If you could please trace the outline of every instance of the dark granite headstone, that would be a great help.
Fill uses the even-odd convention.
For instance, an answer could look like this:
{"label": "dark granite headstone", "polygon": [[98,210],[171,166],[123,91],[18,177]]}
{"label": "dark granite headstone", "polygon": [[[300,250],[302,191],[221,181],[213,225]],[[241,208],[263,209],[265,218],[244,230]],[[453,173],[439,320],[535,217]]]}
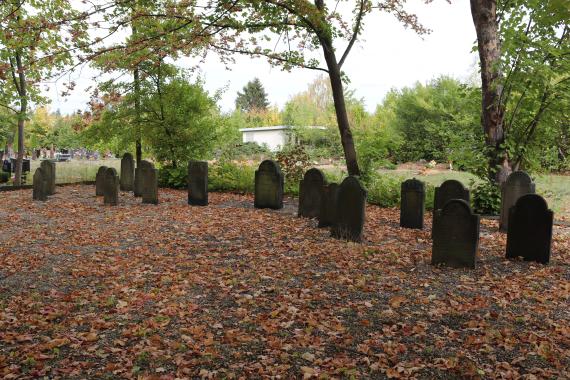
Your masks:
{"label": "dark granite headstone", "polygon": [[188,165],[188,204],[193,205],[205,206],[208,205],[208,163],[204,161],[190,161]]}
{"label": "dark granite headstone", "polygon": [[362,186],[357,178],[353,176],[346,177],[339,187],[338,191],[336,207],[336,220],[331,229],[331,235],[336,238],[359,242],[362,240],[363,230],[365,218],[365,209],[367,194],[366,190]]}
{"label": "dark granite headstone", "polygon": [[134,186],[134,177],[135,163],[132,154],[126,152],[121,159],[120,185],[120,191],[132,191]]}
{"label": "dark granite headstone", "polygon": [[277,162],[270,160],[264,160],[255,172],[255,181],[254,204],[254,208],[262,208],[281,209],[283,205],[284,177]]}
{"label": "dark granite headstone", "polygon": [[299,192],[299,197],[298,216],[300,217],[317,218],[319,215],[323,191],[323,187],[327,184],[325,176],[319,169],[311,168],[305,173],[304,178],[300,181]]}
{"label": "dark granite headstone", "polygon": [[468,189],[464,187],[462,183],[456,180],[445,180],[440,186],[435,188],[434,205],[434,211],[437,210],[442,209],[446,203],[453,199],[460,199],[465,200],[469,205],[470,201],[470,194]]}
{"label": "dark granite headstone", "polygon": [[56,167],[55,163],[49,160],[45,160],[41,162],[40,166],[43,170],[44,176],[47,182],[47,195],[51,195],[55,194],[56,188]]}
{"label": "dark granite headstone", "polygon": [[141,161],[140,170],[141,181],[142,191],[142,203],[149,204],[158,204],[158,175],[157,171],[151,163],[146,160]]}
{"label": "dark granite headstone", "polygon": [[105,166],[100,166],[97,172],[96,177],[95,185],[96,191],[96,196],[103,196],[104,194],[104,182],[105,174],[107,167]]}
{"label": "dark granite headstone", "polygon": [[48,183],[44,171],[41,167],[36,169],[33,178],[33,200],[43,201],[47,201]]}
{"label": "dark granite headstone", "polygon": [[509,211],[509,218],[507,238],[506,255],[507,258],[521,257],[527,261],[534,261],[545,264],[549,262],[551,247],[553,223],[553,212],[549,210],[546,202],[541,196],[534,194],[528,194],[520,197],[515,204]]}
{"label": "dark granite headstone", "polygon": [[333,226],[336,220],[337,199],[339,186],[337,183],[332,183],[327,185],[323,186],[322,193],[320,209],[318,219],[318,228]]}
{"label": "dark granite headstone", "polygon": [[139,166],[135,168],[135,173],[133,185],[133,193],[135,197],[141,197],[142,195],[142,181],[140,163]]}
{"label": "dark granite headstone", "polygon": [[503,184],[501,190],[501,202],[500,225],[500,230],[506,232],[508,229],[509,211],[511,207],[515,205],[516,201],[522,196],[528,194],[535,194],[535,185],[530,177],[526,172],[520,171],[515,171],[508,176],[507,180]]}
{"label": "dark granite headstone", "polygon": [[406,228],[423,229],[425,202],[425,187],[424,183],[414,178],[415,179],[409,179],[401,184],[401,195],[400,218],[400,226]]}
{"label": "dark granite headstone", "polygon": [[460,199],[452,199],[442,209],[434,211],[439,215],[434,219],[433,234],[432,257],[432,265],[440,264],[444,264],[451,267],[462,268],[460,267],[474,268],[476,253],[478,249],[479,235],[479,215],[473,214],[468,203],[464,200]]}
{"label": "dark granite headstone", "polygon": [[119,177],[115,168],[106,168],[104,176],[104,186],[103,188],[104,192],[103,197],[104,195],[104,204],[113,205],[113,206],[118,204],[119,194]]}

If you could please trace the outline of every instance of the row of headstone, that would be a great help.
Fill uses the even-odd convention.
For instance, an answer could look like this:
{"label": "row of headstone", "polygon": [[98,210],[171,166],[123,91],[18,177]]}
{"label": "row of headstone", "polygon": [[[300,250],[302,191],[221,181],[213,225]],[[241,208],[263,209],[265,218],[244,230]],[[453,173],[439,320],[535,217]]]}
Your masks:
{"label": "row of headstone", "polygon": [[54,162],[48,160],[44,160],[36,170],[33,177],[33,190],[32,194],[33,200],[43,201],[47,200],[49,195],[55,194],[56,186],[56,167]]}
{"label": "row of headstone", "polygon": [[[126,153],[121,161],[121,176],[118,175],[116,169],[103,166],[99,167],[96,177],[95,186],[96,196],[104,196],[104,204],[117,205],[119,196],[119,189],[125,191],[134,191],[135,187],[135,176],[134,161],[131,154]],[[136,169],[139,182],[140,194],[142,197],[142,203],[151,204],[158,204],[158,174],[152,163],[143,160]]]}

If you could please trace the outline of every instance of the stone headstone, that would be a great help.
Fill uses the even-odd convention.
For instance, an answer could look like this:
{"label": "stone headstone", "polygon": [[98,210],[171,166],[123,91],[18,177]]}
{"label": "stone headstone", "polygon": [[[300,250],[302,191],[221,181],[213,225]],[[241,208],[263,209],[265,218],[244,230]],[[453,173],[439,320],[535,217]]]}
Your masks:
{"label": "stone headstone", "polygon": [[333,226],[336,220],[337,199],[339,186],[337,183],[332,183],[327,185],[323,186],[322,193],[321,202],[318,219],[318,228]]}
{"label": "stone headstone", "polygon": [[144,160],[141,161],[140,170],[142,193],[142,203],[149,204],[158,204],[158,174],[152,163]]}
{"label": "stone headstone", "polygon": [[134,186],[134,177],[135,163],[132,154],[126,152],[121,159],[120,185],[120,191],[132,191]]}
{"label": "stone headstone", "polygon": [[205,206],[208,205],[208,163],[204,161],[190,161],[188,165],[188,204],[193,205]]}
{"label": "stone headstone", "polygon": [[113,206],[118,204],[119,194],[119,177],[115,168],[106,168],[104,176],[104,184],[103,188],[104,192],[103,197],[104,195],[104,204],[113,205]]}
{"label": "stone headstone", "polygon": [[434,211],[443,208],[450,200],[455,199],[460,199],[465,200],[469,205],[470,201],[470,194],[468,189],[464,187],[462,183],[456,180],[445,180],[440,186],[435,188],[434,205]]}
{"label": "stone headstone", "polygon": [[434,211],[439,215],[434,219],[433,234],[432,257],[432,265],[440,264],[444,264],[451,267],[462,268],[460,267],[474,268],[476,253],[478,249],[479,235],[479,215],[473,214],[468,203],[464,200],[460,199],[452,199],[442,209]]}
{"label": "stone headstone", "polygon": [[104,182],[105,174],[107,167],[105,166],[100,166],[97,172],[96,177],[95,185],[96,191],[96,196],[103,196],[104,194]]}
{"label": "stone headstone", "polygon": [[353,176],[349,176],[343,180],[338,189],[336,208],[336,219],[331,228],[331,235],[336,238],[359,242],[362,240],[363,230],[365,218],[365,207],[367,195],[366,191],[362,186],[357,178]]}
{"label": "stone headstone", "polygon": [[40,167],[42,168],[44,176],[47,182],[47,195],[51,195],[55,194],[56,188],[56,167],[55,163],[49,160],[45,160],[41,162]]}
{"label": "stone headstone", "polygon": [[509,258],[521,257],[527,261],[534,261],[545,264],[549,262],[551,247],[553,223],[553,212],[549,210],[546,202],[541,196],[534,194],[527,194],[520,197],[515,204],[509,211],[509,219],[507,236],[506,257]]}
{"label": "stone headstone", "polygon": [[255,172],[254,208],[263,208],[280,209],[283,207],[284,177],[277,162],[270,160],[264,160]]}
{"label": "stone headstone", "polygon": [[507,179],[503,184],[501,190],[501,201],[500,224],[500,230],[506,232],[508,229],[509,211],[511,207],[515,205],[516,201],[522,196],[528,194],[535,194],[535,185],[529,175],[523,171],[515,171],[509,175]]}
{"label": "stone headstone", "polygon": [[44,171],[41,167],[36,169],[33,178],[33,200],[43,201],[47,201],[48,183]]}
{"label": "stone headstone", "polygon": [[305,173],[304,178],[300,181],[299,192],[299,197],[298,216],[300,217],[317,218],[319,215],[323,193],[323,187],[327,184],[325,176],[319,169],[311,168]]}
{"label": "stone headstone", "polygon": [[408,179],[401,184],[401,194],[400,217],[400,226],[406,228],[423,229],[425,202],[425,187],[424,183],[414,178],[415,179]]}
{"label": "stone headstone", "polygon": [[141,176],[140,163],[139,166],[135,168],[135,174],[133,186],[133,193],[135,197],[141,197],[142,195],[142,178]]}

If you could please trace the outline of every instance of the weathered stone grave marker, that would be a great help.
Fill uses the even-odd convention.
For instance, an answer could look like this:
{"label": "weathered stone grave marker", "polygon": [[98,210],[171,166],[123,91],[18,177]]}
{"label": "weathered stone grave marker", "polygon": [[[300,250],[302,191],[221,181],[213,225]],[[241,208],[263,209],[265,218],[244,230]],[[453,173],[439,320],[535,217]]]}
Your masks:
{"label": "weathered stone grave marker", "polygon": [[132,191],[134,183],[134,177],[135,163],[132,154],[126,152],[121,159],[120,186],[120,191]]}
{"label": "weathered stone grave marker", "polygon": [[336,218],[337,200],[339,185],[336,183],[333,183],[323,186],[323,190],[321,198],[321,201],[318,219],[318,226],[319,228],[332,226],[335,222]]}
{"label": "weathered stone grave marker", "polygon": [[509,175],[506,181],[501,188],[501,201],[500,224],[500,230],[506,232],[508,229],[509,211],[511,207],[515,205],[517,200],[522,196],[528,194],[535,194],[535,185],[530,177],[526,172],[520,171],[515,171]]}
{"label": "weathered stone grave marker", "polygon": [[254,208],[262,208],[281,209],[283,205],[284,177],[277,162],[270,160],[264,160],[255,172],[255,180],[254,203]]}
{"label": "weathered stone grave marker", "polygon": [[323,188],[327,183],[323,172],[315,168],[311,168],[304,174],[304,178],[300,181],[299,192],[299,196],[298,217],[318,218],[321,206],[321,201],[323,197]]}
{"label": "weathered stone grave marker", "polygon": [[47,201],[48,197],[47,198],[48,188],[48,182],[46,178],[44,170],[40,167],[36,169],[33,178],[33,200],[43,201]]}
{"label": "weathered stone grave marker", "polygon": [[108,167],[104,166],[100,166],[97,172],[96,177],[95,186],[96,192],[96,196],[103,196],[104,194],[104,185],[105,173]]}
{"label": "weathered stone grave marker", "polygon": [[140,165],[140,171],[142,191],[142,203],[149,204],[158,204],[158,178],[157,171],[154,167],[153,164],[147,161],[143,160]]}
{"label": "weathered stone grave marker", "polygon": [[135,169],[135,172],[133,186],[133,195],[136,197],[141,197],[142,195],[142,183],[141,168],[139,163]]}
{"label": "weathered stone grave marker", "polygon": [[433,225],[435,225],[435,219],[437,215],[436,211],[442,209],[450,200],[455,199],[461,199],[467,202],[467,204],[470,204],[470,194],[468,189],[464,187],[462,183],[456,180],[445,180],[440,186],[435,188],[434,201],[433,215],[432,222],[432,238],[433,236]]}
{"label": "weathered stone grave marker", "polygon": [[208,205],[208,163],[204,161],[190,161],[188,165],[188,204],[193,205],[205,206]]}
{"label": "weathered stone grave marker", "polygon": [[113,205],[113,206],[118,204],[119,194],[119,177],[117,173],[116,169],[111,167],[105,170],[104,179],[104,204]]}
{"label": "weathered stone grave marker", "polygon": [[425,187],[424,183],[414,178],[415,179],[408,179],[401,184],[401,194],[400,217],[400,226],[406,228],[419,229],[423,229],[425,202]]}
{"label": "weathered stone grave marker", "polygon": [[338,192],[336,206],[336,219],[331,228],[331,235],[336,238],[359,242],[362,240],[363,230],[365,218],[365,209],[367,194],[366,190],[362,186],[357,178],[353,176],[346,177],[339,187]]}
{"label": "weathered stone grave marker", "polygon": [[444,264],[451,267],[462,268],[460,267],[474,268],[476,253],[478,249],[479,235],[479,215],[473,214],[469,205],[465,200],[459,199],[451,199],[442,209],[433,211],[438,214],[434,219],[433,234],[432,257],[432,265],[440,264]]}
{"label": "weathered stone grave marker", "polygon": [[527,194],[520,197],[517,201],[514,206],[510,208],[507,238],[506,257],[509,258],[521,257],[527,261],[534,261],[545,264],[549,262],[551,250],[553,223],[553,212],[549,210],[546,202],[541,196],[534,194]]}
{"label": "weathered stone grave marker", "polygon": [[45,160],[41,162],[40,167],[42,168],[44,177],[47,182],[47,195],[51,195],[55,194],[56,188],[56,167],[55,163],[49,160]]}

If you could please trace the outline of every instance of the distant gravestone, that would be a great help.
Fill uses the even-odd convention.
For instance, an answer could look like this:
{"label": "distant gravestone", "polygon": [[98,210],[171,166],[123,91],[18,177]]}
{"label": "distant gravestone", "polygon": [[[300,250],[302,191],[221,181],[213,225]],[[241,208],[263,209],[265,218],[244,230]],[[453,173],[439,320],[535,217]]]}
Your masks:
{"label": "distant gravestone", "polygon": [[254,208],[262,208],[281,209],[283,205],[284,177],[279,166],[275,161],[269,160],[264,160],[255,172]]}
{"label": "distant gravestone", "polygon": [[141,161],[140,170],[141,181],[142,191],[142,203],[149,204],[158,204],[158,175],[157,171],[151,163],[146,160]]}
{"label": "distant gravestone", "polygon": [[41,167],[36,169],[33,178],[33,200],[43,201],[47,201],[48,183],[44,171]]}
{"label": "distant gravestone", "polygon": [[113,205],[113,206],[118,204],[119,194],[119,177],[117,173],[116,169],[111,167],[105,170],[104,179],[104,184],[103,188],[104,192],[103,197],[104,195],[104,204]]}
{"label": "distant gravestone", "polygon": [[332,226],[336,222],[336,218],[337,200],[339,185],[336,183],[333,183],[323,186],[320,208],[318,218],[318,226],[319,228]]}
{"label": "distant gravestone", "polygon": [[425,202],[425,187],[424,183],[414,178],[415,179],[408,179],[401,184],[401,195],[400,218],[400,226],[406,228],[423,229]]}
{"label": "distant gravestone", "polygon": [[133,187],[133,193],[135,197],[141,197],[142,195],[142,179],[141,175],[140,164],[135,168],[135,173]]}
{"label": "distant gravestone", "polygon": [[367,193],[360,183],[357,178],[353,176],[349,176],[343,180],[338,190],[336,206],[336,219],[331,229],[331,235],[336,238],[359,242],[362,240],[363,230],[365,218],[365,208]]}
{"label": "distant gravestone", "polygon": [[299,197],[298,216],[300,217],[317,218],[319,215],[323,193],[323,187],[327,184],[325,176],[319,169],[311,168],[305,173],[304,178],[300,181],[299,192]]}
{"label": "distant gravestone", "polygon": [[97,172],[96,177],[95,185],[96,191],[96,196],[103,196],[104,194],[104,182],[105,174],[107,167],[105,166],[100,166]]}
{"label": "distant gravestone", "polygon": [[470,201],[470,197],[469,190],[464,187],[462,183],[456,180],[445,180],[440,186],[435,188],[434,205],[434,210],[438,210],[443,208],[450,200],[455,199],[460,199],[465,200],[469,205]]}
{"label": "distant gravestone", "polygon": [[521,257],[527,261],[534,261],[545,264],[549,262],[551,250],[552,233],[553,225],[553,212],[549,210],[546,202],[541,196],[534,194],[528,194],[520,197],[517,201],[514,206],[510,208],[507,238],[506,257],[509,258]]}
{"label": "distant gravestone", "polygon": [[433,234],[432,257],[432,265],[443,264],[452,267],[460,268],[464,267],[471,268],[475,268],[475,259],[478,248],[479,236],[479,216],[472,213],[469,205],[465,200],[459,199],[453,199],[446,204],[442,209],[434,211],[439,215],[434,219]]}
{"label": "distant gravestone", "polygon": [[134,177],[135,163],[132,154],[126,152],[121,159],[120,185],[120,191],[132,191],[134,186]]}
{"label": "distant gravestone", "polygon": [[208,163],[203,161],[190,161],[188,165],[188,204],[193,205],[205,206],[208,205]]}
{"label": "distant gravestone", "polygon": [[42,168],[44,176],[47,182],[47,195],[51,195],[55,194],[56,186],[56,167],[55,163],[49,160],[45,160],[41,162],[40,167]]}
{"label": "distant gravestone", "polygon": [[528,194],[535,194],[535,185],[529,175],[523,171],[515,171],[509,175],[507,179],[503,184],[501,190],[501,202],[500,225],[500,230],[504,232],[508,231],[509,212],[510,208],[515,205],[516,201],[522,196]]}

